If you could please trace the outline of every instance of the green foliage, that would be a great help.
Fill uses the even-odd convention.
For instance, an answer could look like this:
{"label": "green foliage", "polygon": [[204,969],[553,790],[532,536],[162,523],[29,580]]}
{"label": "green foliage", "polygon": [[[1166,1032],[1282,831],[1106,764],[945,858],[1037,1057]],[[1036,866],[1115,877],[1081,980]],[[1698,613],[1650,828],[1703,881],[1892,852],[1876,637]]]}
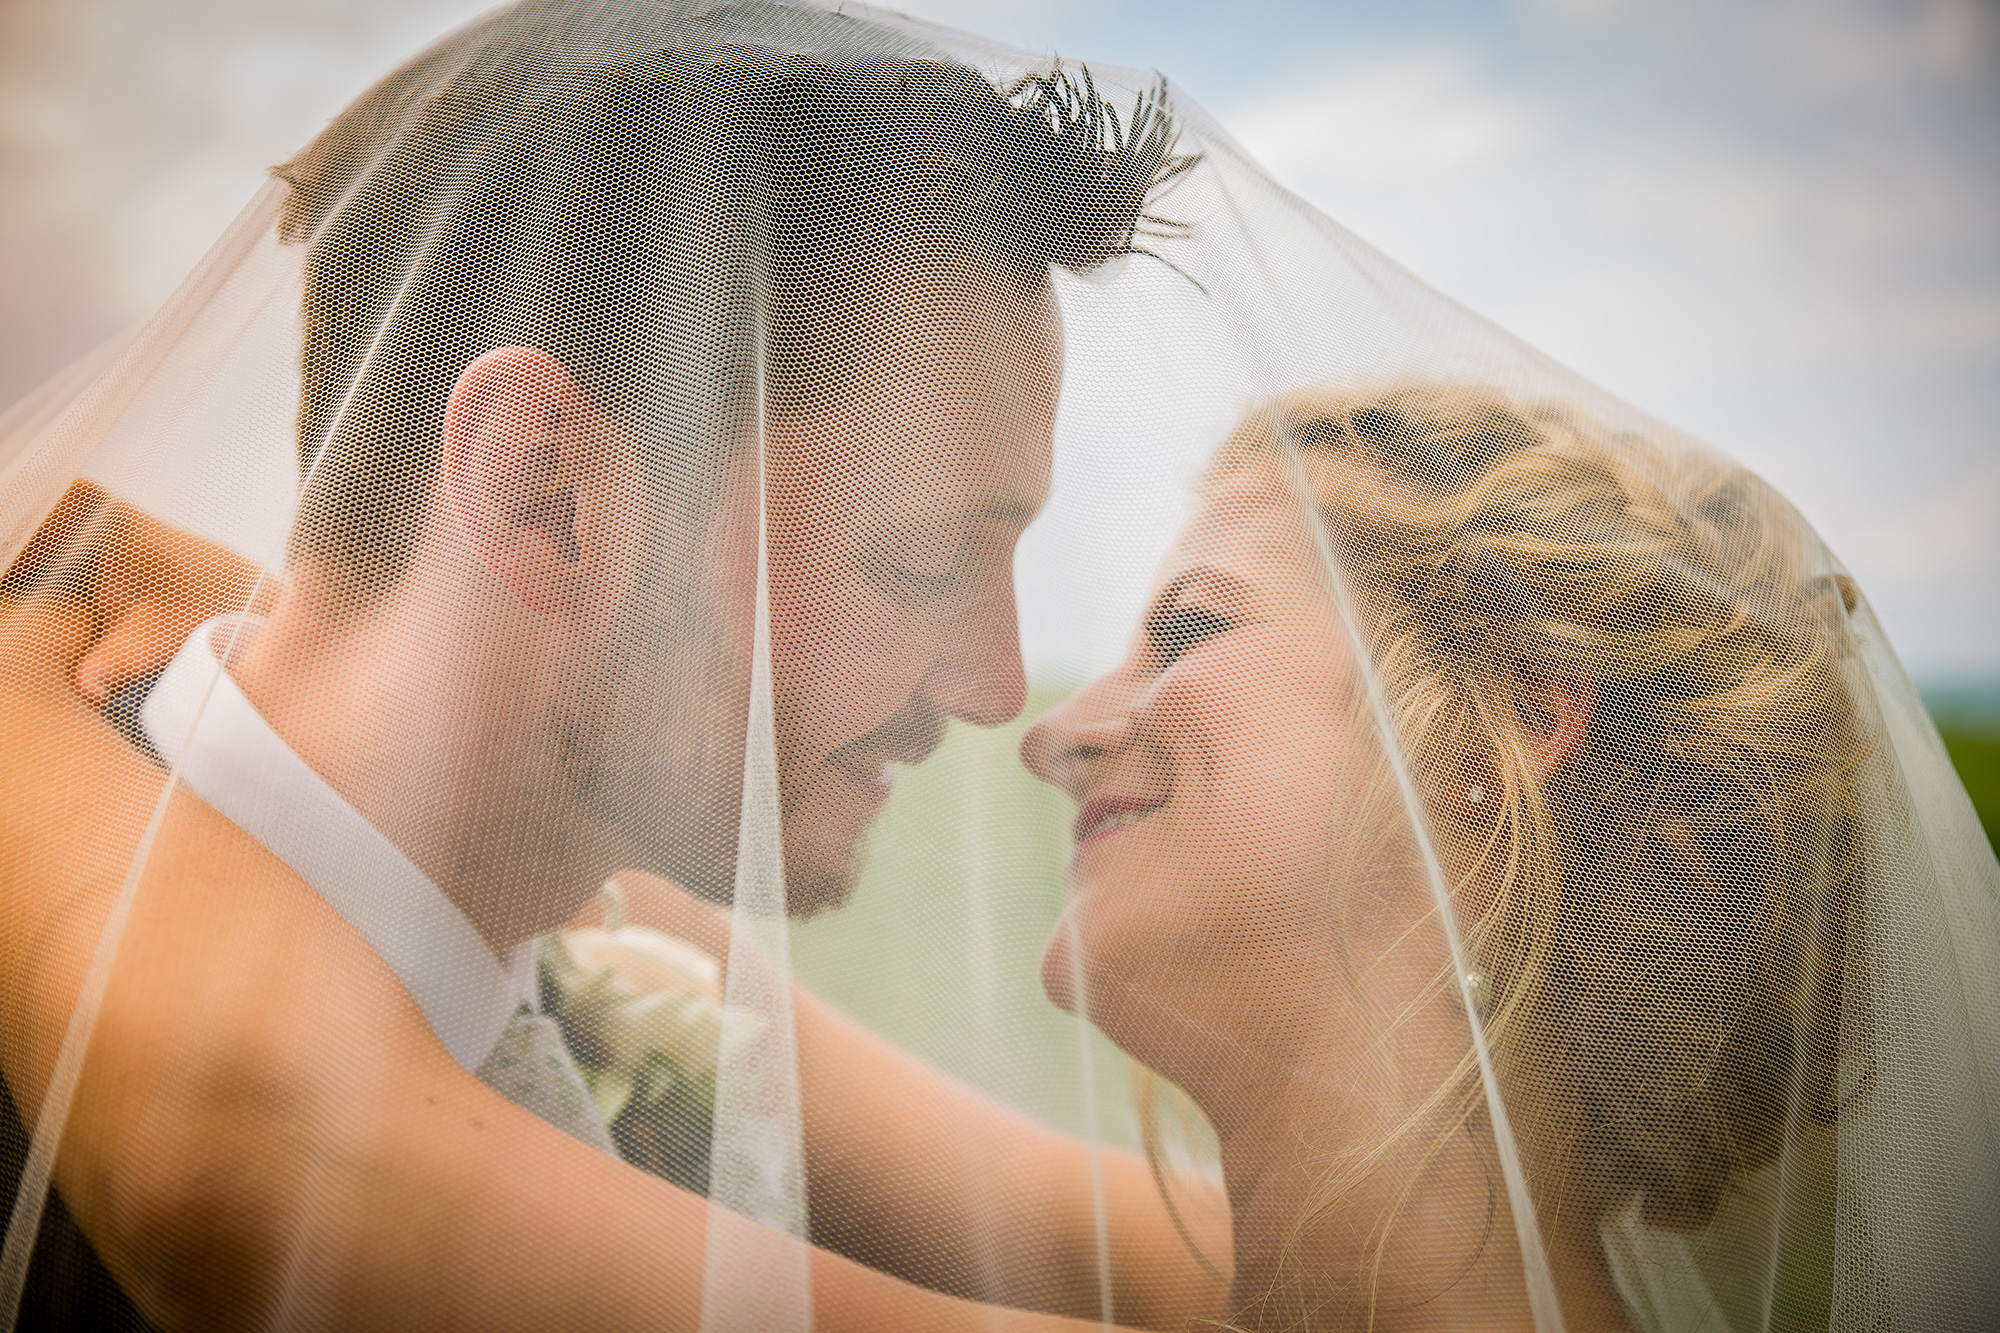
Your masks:
{"label": "green foliage", "polygon": [[1989,841],[2000,855],[2000,722],[1960,721],[1947,717],[1938,719],[1939,731],[1949,755],[1981,821]]}

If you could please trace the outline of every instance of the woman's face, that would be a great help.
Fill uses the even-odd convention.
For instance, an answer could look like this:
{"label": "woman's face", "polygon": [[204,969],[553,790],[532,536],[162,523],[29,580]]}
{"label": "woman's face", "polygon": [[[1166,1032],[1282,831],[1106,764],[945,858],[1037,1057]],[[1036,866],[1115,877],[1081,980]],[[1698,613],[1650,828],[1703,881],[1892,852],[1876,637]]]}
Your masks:
{"label": "woman's face", "polygon": [[1330,1006],[1352,993],[1337,974],[1343,960],[1355,964],[1355,930],[1376,934],[1369,901],[1410,923],[1402,899],[1349,892],[1367,868],[1353,864],[1359,785],[1365,772],[1349,720],[1350,670],[1347,641],[1300,506],[1268,477],[1253,472],[1217,481],[1164,560],[1152,598],[1123,664],[1033,724],[1022,757],[1035,774],[1065,790],[1077,803],[1069,905],[1044,954],[1043,984],[1057,1004],[1086,1015],[1137,1058],[1193,1090],[1209,1079],[1260,1081],[1308,1054],[1322,1054]]}

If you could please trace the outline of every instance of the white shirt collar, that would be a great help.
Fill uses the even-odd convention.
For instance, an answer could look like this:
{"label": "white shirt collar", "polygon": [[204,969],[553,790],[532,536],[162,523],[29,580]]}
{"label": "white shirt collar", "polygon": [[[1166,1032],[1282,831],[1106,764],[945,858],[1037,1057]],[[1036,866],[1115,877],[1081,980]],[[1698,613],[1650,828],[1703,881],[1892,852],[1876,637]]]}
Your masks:
{"label": "white shirt collar", "polygon": [[475,1072],[491,1052],[508,1021],[524,1006],[538,1011],[534,939],[520,944],[503,967],[467,918],[422,871],[311,769],[266,722],[219,664],[231,635],[255,633],[261,617],[223,616],[199,626],[163,673],[141,708],[141,726],[156,752],[187,788],[270,851],[322,895],[382,956],[412,994],[441,1041],[460,1065]]}

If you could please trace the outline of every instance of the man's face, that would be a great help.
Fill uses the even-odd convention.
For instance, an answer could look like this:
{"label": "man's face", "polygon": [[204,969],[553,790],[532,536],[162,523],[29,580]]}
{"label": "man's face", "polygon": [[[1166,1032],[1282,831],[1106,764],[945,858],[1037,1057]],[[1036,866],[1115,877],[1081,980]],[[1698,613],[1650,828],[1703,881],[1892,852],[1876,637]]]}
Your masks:
{"label": "man's face", "polygon": [[[766,538],[776,739],[789,907],[804,916],[844,902],[858,874],[857,843],[887,795],[893,765],[920,763],[940,742],[951,717],[989,727],[1012,719],[1025,701],[1011,569],[1015,541],[1047,497],[1062,349],[1055,307],[1046,286],[960,279],[902,280],[891,309],[857,322],[858,348],[837,393],[805,395],[814,406],[775,413],[766,423]],[[640,579],[631,623],[651,627],[614,650],[617,701],[561,720],[573,766],[599,810],[627,832],[651,867],[718,899],[730,888],[742,783],[743,732],[754,615],[756,469],[747,466],[727,484],[714,529],[696,553],[667,560],[664,573]]]}
{"label": "man's face", "polygon": [[832,405],[772,422],[769,539],[771,635],[787,881],[791,910],[805,915],[845,901],[858,873],[857,842],[888,794],[894,765],[921,763],[941,741],[949,718],[991,727],[1013,719],[1025,702],[1012,573],[1015,542],[1047,497],[1061,352],[1053,301],[1045,288],[996,282],[910,292],[891,316],[875,324],[873,371]]}

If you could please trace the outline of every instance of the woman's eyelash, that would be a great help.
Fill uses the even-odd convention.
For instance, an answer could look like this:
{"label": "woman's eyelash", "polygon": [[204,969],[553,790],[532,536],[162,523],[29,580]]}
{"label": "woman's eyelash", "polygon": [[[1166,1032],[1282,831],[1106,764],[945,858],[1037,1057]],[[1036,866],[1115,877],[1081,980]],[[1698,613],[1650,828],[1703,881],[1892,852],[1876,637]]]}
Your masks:
{"label": "woman's eyelash", "polygon": [[1153,647],[1161,669],[1171,665],[1188,651],[1208,640],[1233,628],[1233,622],[1218,614],[1188,606],[1175,606],[1161,610],[1148,618],[1146,629],[1147,638]]}

